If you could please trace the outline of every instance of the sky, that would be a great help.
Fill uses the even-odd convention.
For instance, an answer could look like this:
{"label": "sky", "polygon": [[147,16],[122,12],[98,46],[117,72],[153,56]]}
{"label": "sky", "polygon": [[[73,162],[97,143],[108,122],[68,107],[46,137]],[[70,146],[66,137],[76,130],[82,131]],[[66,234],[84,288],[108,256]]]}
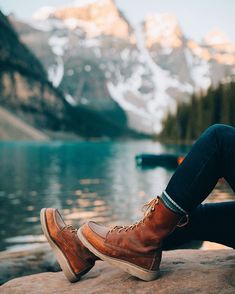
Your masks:
{"label": "sky", "polygon": [[[122,11],[132,23],[137,23],[142,21],[146,14],[153,12],[166,13],[171,13],[175,14],[185,35],[197,41],[201,41],[206,34],[212,30],[218,28],[226,33],[230,40],[235,41],[235,0],[116,0],[115,2]],[[69,5],[67,4],[73,0],[21,0],[23,1],[15,0],[0,0],[0,9],[6,14],[12,12],[20,19],[25,20],[30,19],[33,13],[43,6],[50,6]]]}

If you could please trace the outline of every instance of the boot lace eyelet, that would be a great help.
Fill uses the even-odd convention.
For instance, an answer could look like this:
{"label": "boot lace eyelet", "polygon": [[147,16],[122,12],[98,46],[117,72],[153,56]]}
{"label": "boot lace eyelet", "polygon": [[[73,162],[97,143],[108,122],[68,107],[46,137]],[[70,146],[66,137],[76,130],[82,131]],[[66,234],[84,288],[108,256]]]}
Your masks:
{"label": "boot lace eyelet", "polygon": [[152,212],[155,211],[155,206],[159,204],[159,200],[160,198],[158,195],[157,198],[152,199],[151,201],[144,205],[145,211],[143,219],[142,219],[131,225],[127,226],[115,226],[108,231],[111,233],[115,231],[116,231],[119,233],[121,233],[124,229],[126,233],[129,230],[133,230],[139,226],[140,224],[144,224],[144,223],[146,219],[151,217]]}

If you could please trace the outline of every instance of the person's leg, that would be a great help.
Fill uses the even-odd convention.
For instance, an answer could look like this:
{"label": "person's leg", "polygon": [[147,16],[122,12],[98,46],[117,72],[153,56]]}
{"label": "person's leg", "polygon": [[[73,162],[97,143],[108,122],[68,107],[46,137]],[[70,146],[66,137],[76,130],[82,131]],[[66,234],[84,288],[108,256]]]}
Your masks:
{"label": "person's leg", "polygon": [[177,226],[181,225],[185,215],[187,215],[194,209],[204,200],[214,187],[220,177],[225,177],[234,190],[235,188],[234,176],[235,174],[235,129],[231,127],[222,125],[214,125],[206,130],[195,144],[190,152],[183,162],[176,170],[161,198],[153,199],[148,205],[148,209],[143,219],[135,224],[128,226],[116,226],[113,228],[107,228],[94,222],[89,222],[82,226],[78,231],[78,236],[85,247],[98,257],[122,269],[143,280],[151,280],[157,277],[162,254],[162,243],[167,236],[174,231]]}
{"label": "person's leg", "polygon": [[187,226],[177,228],[174,232],[164,239],[163,244],[163,250],[170,250],[189,242],[195,240],[216,242],[233,248],[235,249],[235,225],[234,227],[235,219],[235,201],[227,201],[229,202],[215,203],[211,203],[201,204],[189,214],[189,222]]}
{"label": "person's leg", "polygon": [[193,146],[191,150],[181,164],[176,170],[162,195],[162,199],[166,206],[177,213],[188,213],[203,201],[213,189],[220,177],[224,177],[235,192],[235,128],[230,126],[217,124],[210,127],[203,133]]}

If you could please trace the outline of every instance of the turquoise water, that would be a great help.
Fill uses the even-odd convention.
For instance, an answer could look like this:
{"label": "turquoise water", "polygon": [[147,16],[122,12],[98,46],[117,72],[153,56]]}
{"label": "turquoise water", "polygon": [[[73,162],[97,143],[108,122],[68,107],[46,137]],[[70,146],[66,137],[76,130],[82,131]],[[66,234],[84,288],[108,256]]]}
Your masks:
{"label": "turquoise water", "polygon": [[88,219],[92,219],[107,224],[122,223],[135,221],[141,214],[141,206],[152,197],[161,193],[170,178],[172,171],[160,168],[142,170],[135,165],[135,155],[144,152],[154,153],[169,152],[185,153],[188,149],[187,147],[173,146],[164,146],[160,142],[142,141],[127,141],[77,142],[48,142],[44,143],[30,142],[0,142],[0,250],[12,250],[37,244],[43,241],[39,220],[40,209],[44,207],[55,207],[59,209],[68,223],[78,226]]}

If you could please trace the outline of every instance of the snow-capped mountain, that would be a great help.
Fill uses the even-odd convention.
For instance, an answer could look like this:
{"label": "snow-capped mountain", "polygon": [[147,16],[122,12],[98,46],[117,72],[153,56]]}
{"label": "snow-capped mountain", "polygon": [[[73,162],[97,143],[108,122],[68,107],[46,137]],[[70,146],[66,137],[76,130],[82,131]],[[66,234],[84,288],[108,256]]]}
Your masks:
{"label": "snow-capped mountain", "polygon": [[183,35],[179,25],[177,19],[174,15],[165,13],[163,14],[152,13],[147,15],[144,22],[144,25],[146,44],[149,48],[155,44],[159,44],[165,51],[165,52],[169,54],[171,49],[180,47],[182,44]]}
{"label": "snow-capped mountain", "polygon": [[56,9],[52,7],[43,7],[33,15],[33,19],[39,21],[47,22],[48,26],[49,28],[52,22],[46,20],[53,19],[62,20],[65,27],[72,30],[79,28],[85,32],[87,38],[92,38],[96,37],[100,35],[111,35],[114,37],[125,39],[129,39],[129,25],[121,15],[117,8],[112,0],[88,0],[84,1],[74,1],[72,6],[67,6]]}
{"label": "snow-capped mountain", "polygon": [[162,120],[169,111],[174,111],[178,102],[187,100],[194,91],[205,90],[211,85],[216,85],[222,79],[235,73],[235,45],[230,42],[222,32],[216,31],[208,34],[201,44],[185,37],[175,16],[170,14],[152,14],[147,16],[141,25],[136,27],[131,25],[119,10],[113,0],[85,0],[75,2],[71,5],[58,8],[49,7],[41,9],[34,14],[34,19],[27,27],[13,20],[22,40],[30,47],[43,63],[47,70],[49,79],[65,93],[66,100],[73,106],[81,105],[96,111],[104,111],[113,107],[113,101],[117,102],[126,113],[128,118],[128,124],[132,129],[151,134],[158,133],[161,129]]}

